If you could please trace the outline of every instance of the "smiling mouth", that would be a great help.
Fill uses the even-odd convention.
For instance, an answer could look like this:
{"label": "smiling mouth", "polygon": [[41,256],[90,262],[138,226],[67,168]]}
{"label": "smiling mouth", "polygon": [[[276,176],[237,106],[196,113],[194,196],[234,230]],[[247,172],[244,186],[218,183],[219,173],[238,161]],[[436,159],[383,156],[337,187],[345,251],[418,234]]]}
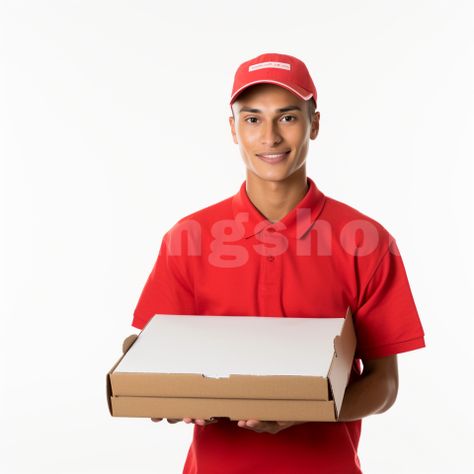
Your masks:
{"label": "smiling mouth", "polygon": [[281,161],[286,158],[289,154],[291,150],[285,151],[287,152],[257,154],[258,157],[264,161],[270,163],[276,163]]}

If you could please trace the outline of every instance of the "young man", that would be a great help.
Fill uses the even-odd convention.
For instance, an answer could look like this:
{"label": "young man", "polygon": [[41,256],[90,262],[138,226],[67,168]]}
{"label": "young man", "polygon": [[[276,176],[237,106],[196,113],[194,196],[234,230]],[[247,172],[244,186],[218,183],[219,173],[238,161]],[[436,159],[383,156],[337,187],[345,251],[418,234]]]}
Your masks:
{"label": "young man", "polygon": [[133,326],[141,329],[154,314],[248,315],[292,317],[317,317],[344,316],[347,305],[352,308],[357,336],[356,357],[338,423],[282,422],[278,420],[183,420],[194,425],[193,439],[183,471],[187,474],[218,474],[257,473],[262,474],[361,473],[357,450],[363,417],[386,411],[395,402],[398,386],[397,353],[424,347],[424,335],[401,258],[394,239],[382,225],[347,205],[324,195],[306,174],[306,160],[310,141],[318,136],[320,114],[316,109],[318,95],[305,63],[290,55],[264,54],[243,63],[236,72],[230,104],[232,112],[229,122],[234,143],[238,144],[246,169],[246,179],[235,195],[180,219],[164,236],[156,263],[146,283],[134,313]]}

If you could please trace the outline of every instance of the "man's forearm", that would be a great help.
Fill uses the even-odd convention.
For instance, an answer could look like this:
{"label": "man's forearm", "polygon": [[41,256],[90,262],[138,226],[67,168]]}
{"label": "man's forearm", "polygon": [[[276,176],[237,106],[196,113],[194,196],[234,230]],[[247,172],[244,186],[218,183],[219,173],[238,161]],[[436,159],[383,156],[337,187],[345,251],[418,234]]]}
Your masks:
{"label": "man's forearm", "polygon": [[380,373],[372,372],[362,376],[362,377],[356,381],[347,386],[341,411],[339,421],[353,421],[374,414],[383,412],[389,409],[395,401],[398,389],[398,379],[393,377],[387,377]]}

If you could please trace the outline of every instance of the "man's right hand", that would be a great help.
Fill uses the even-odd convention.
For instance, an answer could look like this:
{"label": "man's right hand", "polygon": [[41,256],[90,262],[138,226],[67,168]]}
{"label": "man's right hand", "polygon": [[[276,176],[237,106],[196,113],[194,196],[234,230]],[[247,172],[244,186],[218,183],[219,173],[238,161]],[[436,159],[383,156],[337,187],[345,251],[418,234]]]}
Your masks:
{"label": "man's right hand", "polygon": [[[208,420],[202,419],[182,418],[184,419],[167,419],[168,423],[169,423],[173,424],[178,422],[183,421],[188,424],[190,423],[194,423],[200,426],[205,426],[209,424],[217,423],[218,421],[219,420],[215,419],[212,418]],[[163,418],[152,418],[150,419],[154,422],[158,422],[163,420]]]}

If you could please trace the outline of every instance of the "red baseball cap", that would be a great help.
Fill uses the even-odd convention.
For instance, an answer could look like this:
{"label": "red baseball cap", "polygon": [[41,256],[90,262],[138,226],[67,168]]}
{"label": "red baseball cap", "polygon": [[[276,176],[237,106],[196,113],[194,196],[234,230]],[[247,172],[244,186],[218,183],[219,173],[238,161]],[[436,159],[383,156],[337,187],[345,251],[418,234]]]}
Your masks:
{"label": "red baseball cap", "polygon": [[278,85],[285,88],[306,101],[312,98],[317,104],[317,92],[313,81],[305,64],[300,60],[290,55],[274,53],[266,53],[260,55],[241,64],[238,68],[235,74],[233,87],[231,96],[230,105],[236,100],[238,95],[245,89],[255,84],[262,83],[269,83]]}

